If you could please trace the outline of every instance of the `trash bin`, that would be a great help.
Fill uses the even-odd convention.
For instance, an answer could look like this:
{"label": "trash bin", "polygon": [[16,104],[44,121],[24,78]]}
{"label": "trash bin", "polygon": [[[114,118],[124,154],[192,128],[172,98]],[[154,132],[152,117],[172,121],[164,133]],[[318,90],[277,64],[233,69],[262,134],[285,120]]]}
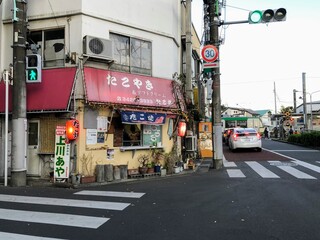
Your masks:
{"label": "trash bin", "polygon": [[104,164],[105,173],[104,178],[105,176],[105,181],[110,182],[114,180],[113,175],[113,165],[111,164],[106,164],[105,166]]}
{"label": "trash bin", "polygon": [[103,182],[105,181],[104,174],[104,165],[96,165],[96,172],[97,180],[95,180],[99,183]]}
{"label": "trash bin", "polygon": [[120,180],[121,179],[120,176],[120,170],[119,166],[114,166],[113,170],[113,174],[114,180]]}
{"label": "trash bin", "polygon": [[126,165],[119,165],[120,171],[120,178],[123,179],[127,179],[128,175],[127,169],[128,171],[128,166]]}

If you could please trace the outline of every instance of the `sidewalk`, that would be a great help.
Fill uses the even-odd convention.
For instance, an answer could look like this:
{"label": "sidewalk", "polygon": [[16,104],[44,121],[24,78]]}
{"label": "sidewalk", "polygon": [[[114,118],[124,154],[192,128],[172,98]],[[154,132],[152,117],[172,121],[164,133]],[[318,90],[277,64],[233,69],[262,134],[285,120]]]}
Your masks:
{"label": "sidewalk", "polygon": [[[182,176],[184,175],[193,173],[197,171],[197,166],[194,170],[190,169],[186,170],[183,170],[182,172],[161,176],[160,175],[156,176],[137,178],[129,178],[117,180],[100,182],[84,183],[74,184],[70,182],[66,182],[60,183],[59,182],[53,183],[50,179],[36,178],[31,178],[27,179],[27,183],[26,187],[42,187],[73,188],[79,188],[93,186],[99,186],[115,184],[128,182],[139,181],[155,180],[166,179],[171,177],[175,177]],[[0,183],[0,187],[4,187],[4,183],[2,180]],[[8,187],[12,187],[10,185],[10,178],[8,181]]]}

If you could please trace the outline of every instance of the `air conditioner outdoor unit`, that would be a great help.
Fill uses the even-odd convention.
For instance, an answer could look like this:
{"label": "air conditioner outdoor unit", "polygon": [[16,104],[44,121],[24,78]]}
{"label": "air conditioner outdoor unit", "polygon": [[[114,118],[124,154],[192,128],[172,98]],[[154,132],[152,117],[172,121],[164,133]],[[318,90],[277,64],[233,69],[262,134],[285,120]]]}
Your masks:
{"label": "air conditioner outdoor unit", "polygon": [[193,152],[197,150],[197,137],[195,136],[186,136],[185,139],[185,143],[186,151],[191,151]]}
{"label": "air conditioner outdoor unit", "polygon": [[83,54],[92,57],[110,60],[113,60],[113,42],[110,40],[86,35],[83,39]]}

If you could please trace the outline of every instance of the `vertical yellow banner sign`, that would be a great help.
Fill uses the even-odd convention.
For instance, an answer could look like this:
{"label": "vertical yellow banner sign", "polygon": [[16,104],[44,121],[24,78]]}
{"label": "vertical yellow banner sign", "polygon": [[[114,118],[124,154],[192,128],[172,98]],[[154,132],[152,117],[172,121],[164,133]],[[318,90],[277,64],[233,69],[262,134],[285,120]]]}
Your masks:
{"label": "vertical yellow banner sign", "polygon": [[202,158],[212,158],[213,156],[212,137],[212,123],[210,122],[200,122],[199,125],[199,139],[200,153]]}

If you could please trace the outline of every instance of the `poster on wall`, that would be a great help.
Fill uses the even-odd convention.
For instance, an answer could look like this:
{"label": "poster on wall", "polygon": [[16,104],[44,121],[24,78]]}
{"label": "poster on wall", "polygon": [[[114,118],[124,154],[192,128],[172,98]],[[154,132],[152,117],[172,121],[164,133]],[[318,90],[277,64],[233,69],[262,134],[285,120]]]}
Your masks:
{"label": "poster on wall", "polygon": [[97,143],[104,143],[104,134],[106,133],[102,132],[97,132]]}
{"label": "poster on wall", "polygon": [[97,144],[97,130],[95,129],[87,129],[86,132],[86,144]]}
{"label": "poster on wall", "polygon": [[114,158],[114,149],[107,149],[107,160],[113,160]]}
{"label": "poster on wall", "polygon": [[161,140],[162,142],[161,126],[155,125],[144,125],[143,130],[143,146],[161,146],[162,144]]}
{"label": "poster on wall", "polygon": [[200,122],[199,125],[199,135],[200,153],[201,157],[213,157],[212,135],[212,123],[210,122]]}
{"label": "poster on wall", "polygon": [[54,166],[54,181],[63,181],[69,178],[70,164],[70,143],[66,143],[66,127],[64,126],[58,126],[56,127],[55,136],[55,145]]}
{"label": "poster on wall", "polygon": [[108,126],[109,120],[108,122],[108,117],[100,116],[98,116],[97,119],[97,129],[100,131],[106,131],[108,130]]}

